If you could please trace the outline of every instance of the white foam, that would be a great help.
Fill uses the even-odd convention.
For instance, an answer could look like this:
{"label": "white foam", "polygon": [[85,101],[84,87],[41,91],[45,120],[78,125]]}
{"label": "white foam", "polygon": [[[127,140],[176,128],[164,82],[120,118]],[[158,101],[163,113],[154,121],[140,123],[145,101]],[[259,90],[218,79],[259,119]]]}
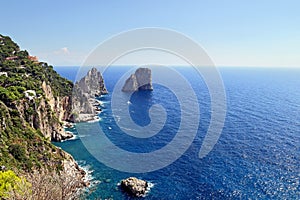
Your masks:
{"label": "white foam", "polygon": [[132,131],[133,129],[121,126],[121,129],[129,131]]}
{"label": "white foam", "polygon": [[148,185],[145,192],[145,195],[141,196],[143,197],[148,196],[146,195],[150,192],[151,188],[153,188],[155,184],[148,181],[147,182]]}
{"label": "white foam", "polygon": [[83,138],[88,136],[90,135],[88,135],[81,134],[77,136],[80,138]]}
{"label": "white foam", "polygon": [[93,174],[94,170],[92,170],[90,165],[86,165],[86,162],[84,161],[78,161],[78,163],[79,167],[85,171],[86,173],[84,178],[83,178],[85,182],[90,182],[90,184],[89,188],[96,184],[98,182],[100,181],[94,180],[96,178],[92,176],[92,172]]}
{"label": "white foam", "polygon": [[93,120],[86,121],[88,122],[86,123],[93,123],[98,122],[102,120],[99,116],[95,116]]}
{"label": "white foam", "polygon": [[114,116],[117,122],[119,122],[121,118],[120,116],[116,115]]}

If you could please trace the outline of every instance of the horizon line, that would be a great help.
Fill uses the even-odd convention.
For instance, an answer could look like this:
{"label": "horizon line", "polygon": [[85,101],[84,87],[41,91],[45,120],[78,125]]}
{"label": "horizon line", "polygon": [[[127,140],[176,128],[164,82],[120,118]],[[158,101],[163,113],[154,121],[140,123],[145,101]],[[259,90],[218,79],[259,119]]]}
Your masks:
{"label": "horizon line", "polygon": [[[239,65],[241,66],[235,65],[231,65],[233,66],[227,65],[217,65],[213,66],[198,66],[201,67],[209,67],[226,68],[300,68],[300,66],[255,66]],[[89,66],[81,65],[53,65],[51,66],[58,67],[105,67],[105,65],[93,65]],[[115,67],[123,67],[138,66],[142,66],[142,65],[134,64],[121,64],[119,65],[110,65],[108,66]],[[174,67],[191,67],[191,65],[163,65],[161,66]],[[148,66],[146,65],[144,65],[144,66]],[[149,66],[151,65],[150,63]]]}

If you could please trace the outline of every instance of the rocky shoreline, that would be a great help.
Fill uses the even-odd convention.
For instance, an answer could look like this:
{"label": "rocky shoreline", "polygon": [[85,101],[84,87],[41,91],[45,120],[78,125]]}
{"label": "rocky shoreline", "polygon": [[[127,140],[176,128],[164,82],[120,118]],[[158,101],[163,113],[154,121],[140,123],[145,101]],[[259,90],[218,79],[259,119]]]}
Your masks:
{"label": "rocky shoreline", "polygon": [[[105,87],[103,78],[100,72],[98,72],[96,68],[92,68],[80,81],[75,83],[72,97],[71,104],[72,108],[70,113],[72,113],[68,118],[63,118],[68,120],[63,120],[62,129],[58,134],[53,136],[51,140],[60,142],[74,138],[74,134],[66,129],[72,129],[75,127],[75,123],[82,122],[90,122],[99,120],[98,114],[102,111],[100,107],[101,102],[95,98],[108,93]],[[81,193],[91,186],[91,181],[89,171],[80,166],[74,159],[71,155],[65,152],[62,152],[65,158],[62,163],[64,176],[67,180],[65,180],[67,183],[70,182],[73,188],[72,194]]]}
{"label": "rocky shoreline", "polygon": [[97,115],[99,114],[103,111],[102,110],[100,107],[101,103],[100,101],[96,99],[96,97],[94,98],[89,98],[88,101],[92,109],[92,113],[82,113],[78,114],[76,121],[77,122],[92,122],[100,120],[99,116]]}
{"label": "rocky shoreline", "polygon": [[64,160],[63,163],[64,172],[70,177],[76,180],[74,181],[78,183],[78,188],[82,188],[87,187],[90,185],[90,181],[86,178],[88,173],[88,172],[81,168],[71,155],[70,154],[68,160]]}
{"label": "rocky shoreline", "polygon": [[[100,96],[108,93],[105,87],[103,78],[100,72],[93,68],[80,81],[75,83],[73,98],[72,102],[73,112],[75,114],[72,122],[64,122],[64,128],[73,129],[76,123],[83,122],[92,122],[100,120],[98,114],[102,112],[101,107],[102,102],[96,98]],[[151,74],[151,70],[147,68],[140,68],[136,71],[134,80],[129,78],[125,84],[123,89],[124,92],[140,90],[153,90]],[[125,179],[120,182],[120,186],[122,190],[132,196],[139,197],[144,197],[150,190],[152,184],[144,180],[138,179],[134,177],[130,177]],[[72,158],[71,160],[65,163],[65,168],[69,173],[69,177],[75,176],[76,179],[80,181],[80,186],[77,188],[86,188],[91,187],[91,179],[88,179],[88,170],[85,170],[77,164],[77,162]],[[133,86],[127,83],[135,80],[134,87],[130,87]]]}

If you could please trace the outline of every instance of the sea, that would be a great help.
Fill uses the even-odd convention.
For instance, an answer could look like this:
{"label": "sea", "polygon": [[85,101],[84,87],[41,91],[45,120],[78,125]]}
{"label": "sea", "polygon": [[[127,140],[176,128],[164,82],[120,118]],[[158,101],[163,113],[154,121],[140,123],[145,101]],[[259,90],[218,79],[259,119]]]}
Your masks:
{"label": "sea", "polygon": [[[173,67],[176,71],[188,81],[196,96],[199,109],[199,125],[196,131],[196,136],[188,147],[177,160],[159,169],[147,172],[127,172],[108,166],[91,153],[83,143],[82,138],[97,137],[98,131],[94,126],[99,126],[110,141],[121,149],[136,153],[145,153],[158,150],[169,144],[174,138],[179,128],[181,117],[180,102],[173,90],[160,84],[153,84],[154,91],[140,91],[132,94],[128,103],[131,119],[139,126],[147,126],[151,121],[149,114],[149,108],[156,103],[165,108],[167,117],[160,115],[155,115],[157,121],[166,120],[166,124],[157,135],[147,138],[136,138],[125,133],[121,129],[112,113],[112,92],[119,79],[131,68],[119,66],[106,70],[103,74],[106,86],[109,93],[98,98],[102,111],[99,115],[99,120],[88,123],[79,123],[73,128],[66,130],[75,133],[74,139],[55,144],[71,154],[81,166],[90,171],[94,185],[87,190],[86,199],[175,199],[300,199],[300,68],[238,67],[219,67],[218,71],[223,82],[226,96],[226,116],[222,131],[216,143],[210,152],[204,158],[199,158],[199,151],[209,128],[212,114],[211,109],[211,96],[205,81],[192,67]],[[127,195],[119,186],[120,180],[132,176],[149,181],[152,186],[149,192],[143,197],[138,198]],[[84,74],[78,75],[80,67],[57,67],[53,68],[62,76],[73,81]],[[186,99],[192,101],[187,94]],[[80,125],[80,135],[77,130]],[[100,156],[106,152],[99,152]],[[196,120],[194,118],[185,120]]]}

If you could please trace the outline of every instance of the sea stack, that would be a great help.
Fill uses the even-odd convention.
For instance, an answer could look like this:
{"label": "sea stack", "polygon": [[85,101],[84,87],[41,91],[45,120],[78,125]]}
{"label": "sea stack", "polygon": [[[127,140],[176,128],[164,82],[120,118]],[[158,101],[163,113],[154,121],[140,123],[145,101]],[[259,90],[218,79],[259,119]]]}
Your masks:
{"label": "sea stack", "polygon": [[98,72],[96,68],[92,68],[92,69],[88,71],[87,75],[83,77],[80,81],[76,82],[74,86],[72,102],[73,119],[70,121],[78,122],[95,120],[97,117],[97,113],[101,110],[95,97],[108,93],[104,83],[104,80],[100,72]]}
{"label": "sea stack", "polygon": [[140,90],[148,90],[152,91],[153,89],[152,82],[152,78],[151,69],[147,68],[138,68],[135,72],[135,73],[130,76],[126,81],[122,89],[123,92],[134,92]]}
{"label": "sea stack", "polygon": [[80,81],[75,84],[76,85],[81,89],[82,93],[85,93],[92,97],[97,96],[99,96],[103,94],[107,94],[108,93],[106,88],[104,84],[104,80],[101,74],[101,72],[98,72],[96,68],[92,68],[92,69],[88,71],[87,75],[83,77]]}

